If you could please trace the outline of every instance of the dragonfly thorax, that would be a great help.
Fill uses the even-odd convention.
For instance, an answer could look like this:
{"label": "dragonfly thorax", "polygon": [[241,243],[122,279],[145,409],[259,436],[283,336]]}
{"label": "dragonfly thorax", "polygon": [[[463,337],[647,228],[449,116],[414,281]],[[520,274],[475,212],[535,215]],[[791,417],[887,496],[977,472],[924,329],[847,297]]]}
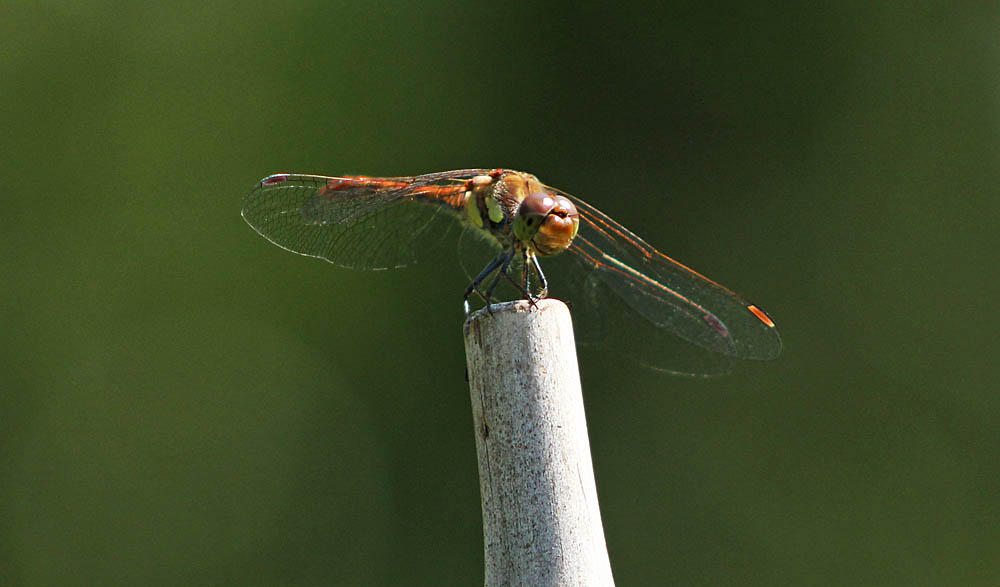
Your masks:
{"label": "dragonfly thorax", "polygon": [[534,175],[521,172],[496,170],[493,174],[474,177],[468,184],[469,188],[465,205],[468,220],[475,226],[487,232],[497,240],[503,248],[516,247],[544,256],[553,255],[568,248],[576,234],[579,224],[579,217],[575,207],[565,196],[551,193]]}

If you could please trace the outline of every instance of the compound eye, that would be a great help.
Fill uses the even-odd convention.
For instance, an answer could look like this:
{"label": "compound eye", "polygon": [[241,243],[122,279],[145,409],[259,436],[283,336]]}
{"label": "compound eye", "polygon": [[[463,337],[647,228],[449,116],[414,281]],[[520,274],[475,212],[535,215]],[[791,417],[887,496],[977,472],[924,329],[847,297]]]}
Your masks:
{"label": "compound eye", "polygon": [[556,201],[554,197],[541,191],[530,195],[524,198],[519,207],[518,214],[522,216],[526,221],[535,222],[540,222],[556,205]]}

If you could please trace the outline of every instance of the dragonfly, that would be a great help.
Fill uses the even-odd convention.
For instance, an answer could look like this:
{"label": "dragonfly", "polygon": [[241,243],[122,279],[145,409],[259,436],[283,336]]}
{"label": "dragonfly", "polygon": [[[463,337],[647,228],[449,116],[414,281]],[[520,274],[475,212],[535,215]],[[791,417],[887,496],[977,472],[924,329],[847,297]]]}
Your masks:
{"label": "dragonfly", "polygon": [[772,360],[779,356],[783,343],[773,320],[761,307],[660,252],[613,219],[577,197],[543,183],[533,174],[500,168],[456,170],[405,177],[332,176],[280,173],[261,179],[246,196],[241,215],[252,228],[275,245],[299,254],[324,259],[338,266],[365,269],[389,269],[412,264],[457,221],[464,229],[460,249],[483,243],[493,252],[464,291],[464,308],[468,315],[470,298],[481,298],[489,309],[502,282],[514,286],[520,295],[532,301],[548,296],[550,281],[542,267],[559,269],[560,280],[552,279],[553,288],[564,287],[563,297],[568,298],[584,343],[599,342],[655,370],[684,375],[713,375],[728,372],[734,360]]}

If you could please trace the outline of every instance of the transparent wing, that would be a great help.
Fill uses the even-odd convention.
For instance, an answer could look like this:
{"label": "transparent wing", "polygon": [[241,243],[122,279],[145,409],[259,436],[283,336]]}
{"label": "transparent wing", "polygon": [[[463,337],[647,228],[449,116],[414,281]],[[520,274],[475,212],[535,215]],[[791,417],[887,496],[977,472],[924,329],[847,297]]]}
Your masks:
{"label": "transparent wing", "polygon": [[[781,338],[767,314],[737,294],[664,255],[617,222],[580,199],[553,188],[548,188],[571,199],[580,213],[580,230],[568,252],[582,267],[582,305],[595,307],[596,311],[606,315],[607,306],[617,302],[642,319],[631,323],[627,320],[604,321],[607,329],[623,328],[629,332],[620,338],[632,340],[642,337],[644,327],[650,335],[661,339],[668,333],[714,354],[741,359],[767,360],[777,358],[781,349]],[[663,356],[644,360],[656,363],[669,363],[670,346],[660,345]]]}
{"label": "transparent wing", "polygon": [[490,171],[470,169],[415,176],[388,178],[342,177],[295,174],[275,174],[260,181],[245,197],[242,216],[257,232],[280,247],[304,255],[322,258],[342,267],[369,269],[397,268],[414,263],[424,252],[448,233],[460,216],[465,184],[469,178]]}

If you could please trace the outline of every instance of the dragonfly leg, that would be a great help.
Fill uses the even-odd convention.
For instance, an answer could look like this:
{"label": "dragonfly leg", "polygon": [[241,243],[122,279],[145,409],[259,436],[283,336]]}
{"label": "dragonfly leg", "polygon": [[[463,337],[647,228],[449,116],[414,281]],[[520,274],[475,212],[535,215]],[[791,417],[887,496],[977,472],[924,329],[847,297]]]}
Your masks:
{"label": "dragonfly leg", "polygon": [[541,288],[538,295],[539,299],[544,298],[548,296],[548,285],[547,280],[541,268],[537,255],[531,255],[532,266],[541,284]]}
{"label": "dragonfly leg", "polygon": [[509,267],[513,260],[514,256],[514,250],[510,248],[509,252],[502,253],[503,261],[490,282],[486,287],[484,299],[486,300],[488,312],[492,313],[491,306],[491,301],[493,298],[493,293],[498,285],[501,278],[505,277],[513,282],[508,273]]}
{"label": "dragonfly leg", "polygon": [[[531,291],[529,266],[527,260],[527,251],[523,251],[522,258],[522,287],[523,291],[530,292]],[[529,300],[531,297],[529,294]]]}
{"label": "dragonfly leg", "polygon": [[494,258],[473,280],[469,285],[464,293],[463,299],[464,311],[467,316],[470,312],[469,299],[474,292],[485,300],[486,299],[479,287],[482,282],[494,271],[499,267],[502,262],[502,254]]}
{"label": "dragonfly leg", "polygon": [[527,258],[529,254],[526,250],[522,249],[522,283],[517,283],[505,269],[504,274],[513,286],[518,289],[525,298],[534,306],[536,301],[545,295],[537,296],[531,293],[529,279],[529,271]]}
{"label": "dragonfly leg", "polygon": [[[466,290],[463,298],[465,314],[470,314],[469,299],[474,292],[487,303],[487,311],[490,311],[490,305],[493,292],[500,278],[500,274],[505,274],[513,258],[513,248],[499,254],[485,267],[469,285]],[[498,272],[484,290],[480,288],[482,284],[489,276]]]}
{"label": "dragonfly leg", "polygon": [[[522,293],[534,306],[535,302],[548,296],[548,288],[547,281],[538,261],[537,255],[531,254],[527,251],[523,251],[522,284],[515,283],[513,279],[508,277],[512,284],[519,289]],[[530,273],[532,269],[542,285],[537,295],[531,292],[530,279]],[[531,267],[529,269],[529,256],[530,258]]]}

